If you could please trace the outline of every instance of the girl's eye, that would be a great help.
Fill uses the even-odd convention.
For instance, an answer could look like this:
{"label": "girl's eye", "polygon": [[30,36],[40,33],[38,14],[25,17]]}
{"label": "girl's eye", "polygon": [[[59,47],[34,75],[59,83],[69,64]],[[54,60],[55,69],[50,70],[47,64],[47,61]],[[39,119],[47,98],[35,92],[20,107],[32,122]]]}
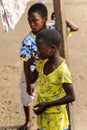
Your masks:
{"label": "girl's eye", "polygon": [[39,21],[37,18],[36,21]]}

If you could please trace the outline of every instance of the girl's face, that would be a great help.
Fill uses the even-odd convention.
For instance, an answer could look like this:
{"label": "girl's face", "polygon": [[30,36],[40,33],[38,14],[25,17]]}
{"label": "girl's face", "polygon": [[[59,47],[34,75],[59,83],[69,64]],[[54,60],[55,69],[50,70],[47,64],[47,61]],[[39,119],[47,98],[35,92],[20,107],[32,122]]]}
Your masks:
{"label": "girl's face", "polygon": [[41,16],[38,12],[34,12],[36,13],[29,14],[28,19],[29,24],[32,30],[32,32],[36,34],[37,33],[43,29],[45,28],[46,20],[46,18],[42,17]]}
{"label": "girl's face", "polygon": [[51,46],[47,46],[45,43],[44,44],[42,40],[36,40],[36,44],[38,51],[37,50],[38,56],[39,58],[43,60],[48,58],[52,56],[52,50]]}

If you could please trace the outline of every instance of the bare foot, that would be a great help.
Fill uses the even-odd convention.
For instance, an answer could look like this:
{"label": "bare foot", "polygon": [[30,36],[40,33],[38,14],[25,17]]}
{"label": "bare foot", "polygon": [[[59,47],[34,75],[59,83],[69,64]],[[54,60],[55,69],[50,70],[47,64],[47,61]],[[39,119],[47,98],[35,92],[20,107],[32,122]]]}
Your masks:
{"label": "bare foot", "polygon": [[27,122],[22,126],[21,127],[19,130],[28,130],[32,127],[33,123],[30,121],[31,122]]}

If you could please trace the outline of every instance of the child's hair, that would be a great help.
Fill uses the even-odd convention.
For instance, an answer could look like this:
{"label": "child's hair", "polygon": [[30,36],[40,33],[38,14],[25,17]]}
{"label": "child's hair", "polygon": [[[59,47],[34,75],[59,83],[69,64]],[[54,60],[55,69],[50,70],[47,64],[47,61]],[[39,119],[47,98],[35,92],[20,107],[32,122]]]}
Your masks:
{"label": "child's hair", "polygon": [[28,15],[32,13],[37,12],[39,13],[41,17],[47,17],[48,15],[48,11],[45,5],[41,3],[38,3],[34,4],[30,7],[28,11]]}
{"label": "child's hair", "polygon": [[37,34],[36,39],[37,40],[41,40],[45,43],[43,44],[47,44],[49,46],[54,44],[58,47],[56,48],[59,48],[61,41],[61,36],[59,32],[53,29],[45,29],[41,31]]}

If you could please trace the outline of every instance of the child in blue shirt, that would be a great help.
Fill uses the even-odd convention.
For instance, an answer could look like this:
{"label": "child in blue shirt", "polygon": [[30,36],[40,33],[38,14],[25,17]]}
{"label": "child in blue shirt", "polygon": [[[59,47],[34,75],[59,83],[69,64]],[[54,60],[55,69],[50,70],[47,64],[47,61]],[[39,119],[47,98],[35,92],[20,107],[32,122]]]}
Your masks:
{"label": "child in blue shirt", "polygon": [[[23,69],[20,81],[21,98],[22,100],[24,110],[26,119],[25,120],[25,124],[19,129],[21,130],[25,130],[29,129],[32,125],[32,121],[30,115],[30,103],[32,102],[33,98],[33,88],[32,86],[34,85],[29,84],[27,80],[28,78],[28,76],[26,74],[26,65],[27,61],[31,56],[32,54],[35,55],[37,50],[35,40],[35,38],[38,32],[42,30],[47,28],[46,21],[47,23],[48,12],[46,6],[40,3],[37,3],[33,5],[29,8],[28,13],[28,19],[29,25],[31,29],[31,30],[27,36],[26,36],[22,42],[22,44],[20,50],[20,57],[23,61]],[[31,70],[33,71],[35,67],[36,66],[31,66]],[[28,88],[30,89],[27,89]]]}

